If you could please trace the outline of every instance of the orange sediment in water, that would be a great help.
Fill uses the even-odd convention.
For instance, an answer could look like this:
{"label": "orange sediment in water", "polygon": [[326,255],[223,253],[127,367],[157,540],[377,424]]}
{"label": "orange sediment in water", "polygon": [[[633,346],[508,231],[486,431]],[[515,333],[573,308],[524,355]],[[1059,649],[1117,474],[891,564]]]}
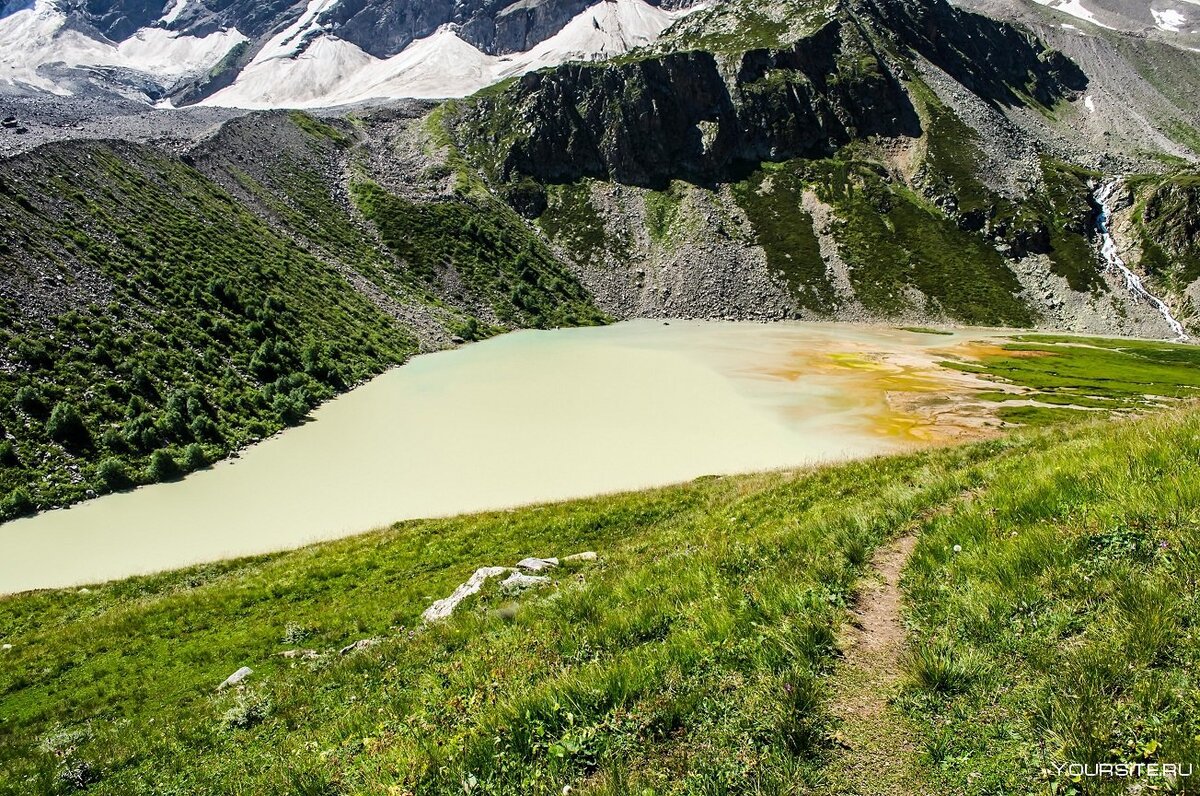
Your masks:
{"label": "orange sediment in water", "polygon": [[[918,352],[909,348],[902,350],[821,351],[810,348],[791,351],[786,366],[775,365],[764,370],[764,376],[791,381],[827,377],[835,378],[840,396],[839,402],[847,410],[858,408],[875,435],[901,443],[921,443],[934,444],[983,437],[994,433],[998,424],[989,405],[975,398],[981,392],[1003,389],[1002,385],[940,366],[938,362],[948,358],[973,360],[1013,354],[999,344],[988,341],[967,341],[951,346]],[[806,410],[798,405],[792,409],[798,415]],[[1019,354],[1042,355],[1042,351],[1019,352]]]}

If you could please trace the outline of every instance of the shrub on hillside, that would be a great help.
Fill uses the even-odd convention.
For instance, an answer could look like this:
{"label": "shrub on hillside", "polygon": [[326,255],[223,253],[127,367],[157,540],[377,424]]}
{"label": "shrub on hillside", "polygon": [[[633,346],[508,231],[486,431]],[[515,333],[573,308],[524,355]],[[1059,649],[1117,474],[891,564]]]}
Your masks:
{"label": "shrub on hillside", "polygon": [[285,393],[280,393],[275,396],[272,402],[272,408],[279,416],[284,424],[291,426],[300,423],[307,415],[311,406],[311,398],[303,387],[297,387]]}
{"label": "shrub on hillside", "polygon": [[97,469],[97,480],[102,491],[116,491],[127,488],[133,484],[125,465],[119,458],[109,457],[101,461]]}
{"label": "shrub on hillside", "polygon": [[45,405],[44,400],[40,392],[34,387],[28,385],[19,388],[16,394],[15,399],[17,406],[25,412],[32,415],[39,415],[45,412]]}
{"label": "shrub on hillside", "polygon": [[208,466],[209,462],[207,457],[201,445],[193,443],[186,446],[183,452],[182,465],[183,469],[188,472],[198,470]]}
{"label": "shrub on hillside", "polygon": [[147,471],[147,476],[153,482],[160,482],[174,479],[182,475],[179,465],[170,453],[164,449],[157,449],[151,455]]}
{"label": "shrub on hillside", "polygon": [[74,405],[66,400],[56,404],[46,425],[47,432],[52,439],[69,447],[81,447],[87,445],[90,441],[90,436],[82,417]]}
{"label": "shrub on hillside", "polygon": [[235,702],[223,715],[222,719],[225,726],[230,729],[245,729],[261,722],[271,714],[273,707],[271,701],[267,696],[254,692],[244,692],[238,694]]}
{"label": "shrub on hillside", "polygon": [[5,517],[17,517],[32,513],[36,508],[35,504],[23,488],[18,487],[9,494],[0,505],[0,509]]}
{"label": "shrub on hillside", "polygon": [[0,441],[0,466],[5,466],[12,467],[20,464],[19,458],[14,443],[10,440]]}

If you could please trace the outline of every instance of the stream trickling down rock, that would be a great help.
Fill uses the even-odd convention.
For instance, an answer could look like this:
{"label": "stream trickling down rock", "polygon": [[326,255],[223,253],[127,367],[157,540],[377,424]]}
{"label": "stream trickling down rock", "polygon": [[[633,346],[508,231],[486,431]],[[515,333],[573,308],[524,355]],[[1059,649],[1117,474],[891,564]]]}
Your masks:
{"label": "stream trickling down rock", "polygon": [[1123,179],[1119,177],[1102,184],[1093,195],[1100,211],[1096,222],[1097,230],[1101,237],[1101,252],[1107,266],[1123,276],[1128,290],[1136,296],[1149,302],[1164,318],[1180,341],[1188,340],[1188,336],[1180,322],[1174,317],[1165,303],[1146,288],[1141,278],[1128,268],[1118,252],[1117,246],[1108,226],[1110,215],[1109,201],[1123,183]]}
{"label": "stream trickling down rock", "polygon": [[935,365],[949,347],[991,334],[981,329],[942,336],[843,324],[780,324],[637,321],[599,328],[517,332],[451,351],[421,356],[318,408],[312,420],[182,480],[140,488],[0,525],[0,593],[80,584],[298,546],[317,540],[346,536],[404,519],[444,516],[686,481],[695,477],[812,464],[894,451],[937,439],[943,416],[932,422],[888,400],[898,391],[925,392],[944,411],[946,398],[967,376]]}

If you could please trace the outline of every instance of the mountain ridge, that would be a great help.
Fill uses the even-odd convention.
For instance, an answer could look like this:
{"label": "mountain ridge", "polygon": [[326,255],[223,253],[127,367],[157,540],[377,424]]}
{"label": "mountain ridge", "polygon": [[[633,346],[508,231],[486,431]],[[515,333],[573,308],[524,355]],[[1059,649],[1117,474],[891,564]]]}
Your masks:
{"label": "mountain ridge", "polygon": [[[93,3],[44,0],[23,3],[13,0],[0,13],[1,81],[11,91],[38,91],[59,94],[114,94],[177,105],[206,101],[254,107],[342,104],[380,98],[463,95],[483,87],[519,67],[504,64],[516,55],[527,61],[526,69],[553,64],[568,58],[597,59],[649,42],[686,10],[686,4],[656,0],[551,0],[535,4],[504,4],[486,0],[461,3],[421,0],[389,5],[378,0],[317,0],[263,5],[215,0],[173,0],[163,7],[142,0],[94,7]],[[449,31],[460,46],[447,56],[451,61],[465,57],[487,65],[484,74],[458,86],[444,74],[442,86],[427,80],[428,88],[412,87],[397,74],[383,75],[359,94],[338,82],[369,65],[377,72],[386,73],[390,62],[407,52],[409,61],[426,59],[441,33]],[[289,86],[318,78],[329,84],[312,102],[288,93]],[[266,80],[271,89],[229,91],[241,83],[261,84]],[[282,64],[288,68],[271,78],[266,66]]]}

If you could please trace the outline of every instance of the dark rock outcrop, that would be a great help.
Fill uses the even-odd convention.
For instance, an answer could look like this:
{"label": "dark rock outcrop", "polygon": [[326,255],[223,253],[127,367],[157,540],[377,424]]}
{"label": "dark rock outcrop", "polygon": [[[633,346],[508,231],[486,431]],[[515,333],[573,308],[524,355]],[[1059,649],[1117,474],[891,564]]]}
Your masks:
{"label": "dark rock outcrop", "polygon": [[1015,27],[951,8],[944,0],[866,0],[838,5],[830,21],[788,47],[754,50],[722,59],[705,52],[686,52],[600,65],[572,64],[525,76],[503,91],[467,103],[459,119],[459,138],[496,181],[519,186],[529,180],[554,183],[592,177],[657,188],[677,177],[700,183],[734,179],[747,168],[765,161],[827,156],[845,144],[875,136],[920,136],[921,125],[903,80],[910,76],[901,61],[915,52],[931,60],[987,101],[1010,105],[1035,100],[1048,104],[1085,86],[1087,80],[1073,63]]}
{"label": "dark rock outcrop", "polygon": [[[753,163],[799,156],[823,156],[854,139],[875,135],[918,135],[920,122],[906,92],[871,43],[854,24],[836,20],[786,50],[754,50],[743,55],[731,76],[724,73],[713,54],[690,52],[610,65],[570,65],[524,76],[507,91],[478,101],[465,112],[462,122],[469,148],[506,150],[494,164],[495,176],[504,182],[529,177],[545,182],[567,182],[585,176],[655,187],[677,177],[703,182],[724,179]],[[528,131],[514,141],[502,140],[515,129]]]}
{"label": "dark rock outcrop", "polygon": [[1007,106],[1022,104],[1026,95],[1046,105],[1087,87],[1087,78],[1077,65],[1059,52],[1049,49],[1032,34],[1026,30],[976,14],[954,8],[942,0],[860,0],[854,11],[858,16],[875,20],[902,44],[928,59],[980,97]]}
{"label": "dark rock outcrop", "polygon": [[572,18],[586,9],[590,4],[589,0],[517,0],[492,14],[478,14],[466,22],[461,31],[461,35],[487,52],[496,53],[509,53],[525,51],[554,35]]}

